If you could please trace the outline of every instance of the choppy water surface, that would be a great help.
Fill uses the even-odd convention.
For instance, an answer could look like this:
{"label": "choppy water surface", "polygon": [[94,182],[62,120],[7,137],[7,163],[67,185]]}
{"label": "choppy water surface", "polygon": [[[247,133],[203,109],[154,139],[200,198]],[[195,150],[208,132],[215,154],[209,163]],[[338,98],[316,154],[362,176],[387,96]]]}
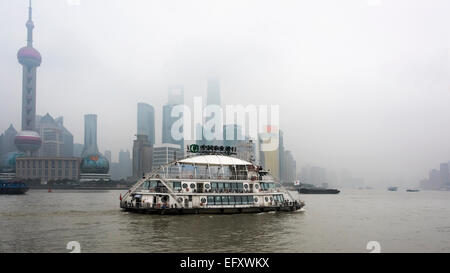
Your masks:
{"label": "choppy water surface", "polygon": [[338,195],[302,195],[301,199],[306,202],[305,212],[229,215],[197,215],[163,216],[134,214],[121,211],[119,207],[119,191],[77,191],[55,190],[51,193],[41,190],[30,190],[26,195],[18,196],[0,195],[0,252],[70,252],[66,248],[68,241],[78,241],[81,245],[81,252],[368,252],[366,246],[369,241],[378,241],[381,245],[381,252],[450,252],[450,192],[430,192],[424,191],[415,193],[368,190],[344,190]]}

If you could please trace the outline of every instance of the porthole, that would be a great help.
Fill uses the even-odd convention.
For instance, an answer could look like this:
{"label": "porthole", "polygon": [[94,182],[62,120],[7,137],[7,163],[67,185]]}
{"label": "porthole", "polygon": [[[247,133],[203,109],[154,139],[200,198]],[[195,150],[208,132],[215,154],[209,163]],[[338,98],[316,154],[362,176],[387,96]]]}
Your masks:
{"label": "porthole", "polygon": [[187,188],[188,186],[185,182],[182,186],[183,188]]}
{"label": "porthole", "polygon": [[194,189],[195,187],[195,183],[191,183],[190,186],[190,188]]}
{"label": "porthole", "polygon": [[244,184],[244,188],[247,189],[248,189],[248,184]]}
{"label": "porthole", "polygon": [[254,188],[255,186],[255,189],[259,189],[259,184],[255,184]]}
{"label": "porthole", "polygon": [[270,201],[272,202],[273,201],[273,197],[270,197]]}
{"label": "porthole", "polygon": [[201,198],[201,203],[206,203],[206,198]]}
{"label": "porthole", "polygon": [[254,199],[255,204],[256,203],[258,202],[258,198],[256,196]]}
{"label": "porthole", "polygon": [[211,188],[210,187],[210,184],[205,184],[204,188],[205,187],[207,189]]}
{"label": "porthole", "polygon": [[265,197],[265,201],[268,202],[269,200],[269,198],[267,197]]}

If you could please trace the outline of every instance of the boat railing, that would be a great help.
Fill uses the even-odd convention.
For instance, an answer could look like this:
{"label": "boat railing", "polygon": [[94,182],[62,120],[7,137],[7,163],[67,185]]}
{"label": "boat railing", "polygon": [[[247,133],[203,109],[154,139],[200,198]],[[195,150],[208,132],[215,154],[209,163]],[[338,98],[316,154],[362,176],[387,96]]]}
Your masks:
{"label": "boat railing", "polygon": [[221,175],[197,174],[189,173],[185,174],[175,173],[166,173],[160,172],[155,175],[155,177],[160,178],[160,177],[166,179],[175,179],[186,180],[190,179],[201,180],[250,180],[249,176],[245,175]]}

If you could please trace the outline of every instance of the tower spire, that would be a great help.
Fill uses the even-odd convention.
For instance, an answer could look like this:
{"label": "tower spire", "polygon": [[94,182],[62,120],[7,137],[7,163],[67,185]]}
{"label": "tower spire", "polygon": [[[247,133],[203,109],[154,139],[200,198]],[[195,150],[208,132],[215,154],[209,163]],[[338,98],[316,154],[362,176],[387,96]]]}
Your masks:
{"label": "tower spire", "polygon": [[32,2],[33,1],[29,0],[29,15],[28,20],[26,24],[27,30],[27,46],[32,47],[33,39],[33,32],[34,24],[32,20]]}
{"label": "tower spire", "polygon": [[32,2],[33,1],[29,0],[29,19],[31,22],[32,18]]}

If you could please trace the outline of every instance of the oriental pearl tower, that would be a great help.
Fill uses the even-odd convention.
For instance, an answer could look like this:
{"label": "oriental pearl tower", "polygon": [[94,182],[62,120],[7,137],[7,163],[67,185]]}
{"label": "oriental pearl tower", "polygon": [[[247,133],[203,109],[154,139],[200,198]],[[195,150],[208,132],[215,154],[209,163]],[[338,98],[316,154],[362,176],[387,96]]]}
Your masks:
{"label": "oriental pearl tower", "polygon": [[31,0],[29,1],[29,8],[28,21],[26,22],[27,34],[27,45],[19,50],[17,56],[19,62],[23,67],[22,90],[22,130],[15,138],[15,144],[19,151],[23,152],[30,156],[40,148],[42,142],[39,134],[35,131],[36,113],[36,69],[41,63],[41,55],[33,46],[33,32],[34,24],[32,20],[32,13]]}

